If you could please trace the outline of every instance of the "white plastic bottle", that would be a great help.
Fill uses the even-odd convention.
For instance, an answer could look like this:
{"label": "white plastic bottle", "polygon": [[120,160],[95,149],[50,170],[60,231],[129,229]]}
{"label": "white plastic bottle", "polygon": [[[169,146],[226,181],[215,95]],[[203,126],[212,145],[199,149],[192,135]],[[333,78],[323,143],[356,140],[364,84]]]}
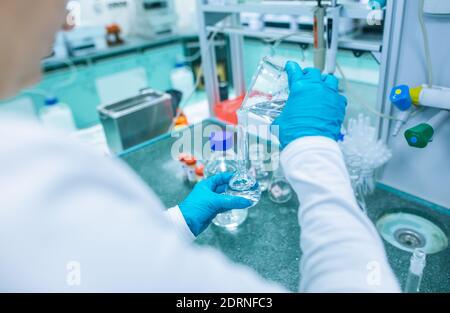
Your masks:
{"label": "white plastic bottle", "polygon": [[71,110],[68,105],[64,103],[60,103],[57,98],[47,98],[45,101],[45,107],[41,108],[39,113],[40,119],[46,128],[57,130],[63,132],[67,134],[76,130],[77,129],[75,125]]}
{"label": "white plastic bottle", "polygon": [[184,101],[195,88],[195,79],[191,68],[187,66],[185,62],[180,61],[176,63],[175,67],[172,71],[170,76],[171,80],[171,84],[173,89],[181,91],[183,94],[183,99]]}

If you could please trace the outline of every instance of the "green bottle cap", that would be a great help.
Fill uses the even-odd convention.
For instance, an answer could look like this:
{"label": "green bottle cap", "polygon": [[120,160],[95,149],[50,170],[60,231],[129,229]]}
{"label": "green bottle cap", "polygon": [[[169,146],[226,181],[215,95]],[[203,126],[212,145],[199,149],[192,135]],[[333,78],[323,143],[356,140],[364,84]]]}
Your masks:
{"label": "green bottle cap", "polygon": [[418,148],[425,148],[432,139],[434,134],[434,129],[428,124],[424,123],[417,126],[407,130],[405,133],[405,136],[407,141],[410,146]]}

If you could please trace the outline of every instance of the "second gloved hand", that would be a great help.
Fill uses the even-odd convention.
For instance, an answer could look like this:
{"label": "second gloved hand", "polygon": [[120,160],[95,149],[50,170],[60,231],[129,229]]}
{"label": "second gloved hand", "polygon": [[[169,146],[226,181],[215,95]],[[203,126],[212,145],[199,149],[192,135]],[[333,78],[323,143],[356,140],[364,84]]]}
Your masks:
{"label": "second gloved hand", "polygon": [[338,91],[338,80],[332,75],[322,75],[319,69],[312,68],[308,68],[304,70],[295,62],[288,62],[285,67],[288,75],[289,80],[290,96],[283,111],[278,118],[274,121],[273,126],[278,126],[279,139],[283,149],[292,142],[299,138],[311,136],[323,136],[337,141],[341,132],[341,127],[344,120],[347,101],[345,97],[341,96]]}
{"label": "second gloved hand", "polygon": [[217,214],[236,209],[244,209],[254,205],[250,200],[240,197],[232,196],[221,194],[225,192],[229,182],[233,175],[232,173],[223,173],[209,178],[198,183],[190,194],[179,206],[181,212],[192,233],[197,236],[208,227]]}

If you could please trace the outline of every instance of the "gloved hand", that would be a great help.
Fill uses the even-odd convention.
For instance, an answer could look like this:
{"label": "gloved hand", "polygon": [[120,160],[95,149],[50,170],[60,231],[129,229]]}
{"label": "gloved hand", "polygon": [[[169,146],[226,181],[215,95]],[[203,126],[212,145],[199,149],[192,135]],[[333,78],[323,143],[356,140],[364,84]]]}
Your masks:
{"label": "gloved hand", "polygon": [[223,173],[209,178],[198,183],[190,194],[179,206],[180,210],[188,225],[192,233],[197,236],[207,228],[217,214],[225,212],[234,209],[244,209],[249,207],[253,204],[250,200],[240,197],[230,196],[221,194],[226,191],[229,182],[233,175],[232,173]]}
{"label": "gloved hand", "polygon": [[290,96],[283,111],[272,125],[279,127],[279,137],[282,148],[284,148],[292,142],[300,138],[310,136],[324,136],[334,140],[338,140],[345,115],[347,100],[338,93],[338,79],[332,75],[321,75],[320,69],[310,68],[303,70],[296,62],[288,62],[285,68],[289,77]]}

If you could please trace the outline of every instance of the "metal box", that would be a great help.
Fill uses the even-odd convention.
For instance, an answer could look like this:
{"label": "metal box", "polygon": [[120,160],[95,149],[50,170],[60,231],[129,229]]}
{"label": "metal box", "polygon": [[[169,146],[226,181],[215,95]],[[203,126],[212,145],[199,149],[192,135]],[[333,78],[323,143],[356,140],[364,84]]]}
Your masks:
{"label": "metal box", "polygon": [[117,154],[125,150],[163,134],[169,131],[174,115],[171,98],[171,96],[167,94],[148,89],[144,91],[139,95],[116,103],[103,106],[98,108],[100,119],[103,126],[109,148],[113,153]]}

